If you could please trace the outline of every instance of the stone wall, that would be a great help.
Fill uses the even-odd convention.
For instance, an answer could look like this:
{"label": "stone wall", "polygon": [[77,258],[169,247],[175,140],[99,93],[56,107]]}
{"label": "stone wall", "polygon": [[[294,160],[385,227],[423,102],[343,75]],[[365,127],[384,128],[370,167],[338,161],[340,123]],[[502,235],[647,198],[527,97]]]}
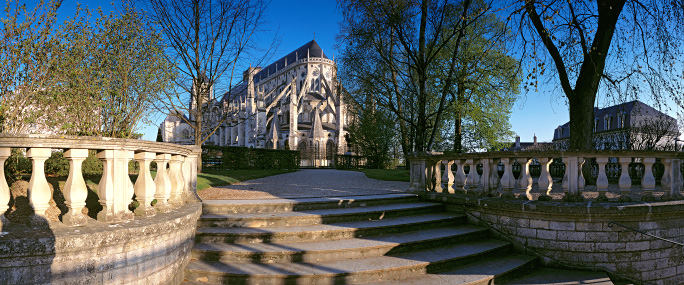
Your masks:
{"label": "stone wall", "polygon": [[641,234],[610,223],[615,222],[660,237],[678,242],[684,242],[684,201],[677,201],[650,203],[641,202],[633,203],[603,203],[593,202],[575,203],[513,200],[449,194],[425,193],[425,199],[447,203],[450,210],[466,212],[471,223],[485,225],[503,238],[512,241],[518,250],[541,257],[542,263],[548,266],[604,270],[617,277],[623,277],[638,282],[660,284],[684,284],[684,251],[681,246]]}
{"label": "stone wall", "polygon": [[104,223],[93,220],[83,227],[68,227],[58,223],[50,223],[51,229],[34,229],[21,225],[5,225],[0,234],[0,284],[39,284],[43,283],[64,284],[179,284],[183,279],[182,269],[189,261],[190,251],[193,245],[197,219],[201,212],[201,203],[189,203],[169,213],[160,213],[153,217],[138,217],[134,220],[117,223]]}

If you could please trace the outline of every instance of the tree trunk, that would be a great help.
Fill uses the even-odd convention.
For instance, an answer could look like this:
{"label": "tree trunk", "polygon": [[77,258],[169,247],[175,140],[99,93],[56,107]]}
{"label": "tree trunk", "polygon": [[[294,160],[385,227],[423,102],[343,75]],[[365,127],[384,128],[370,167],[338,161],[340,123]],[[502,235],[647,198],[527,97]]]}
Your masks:
{"label": "tree trunk", "polygon": [[594,114],[594,109],[595,93],[590,90],[577,90],[574,99],[569,100],[570,128],[570,137],[569,150],[590,150],[594,149],[593,140]]}
{"label": "tree trunk", "polygon": [[454,125],[455,136],[454,139],[454,151],[457,153],[461,153],[463,152],[462,141],[462,121],[461,117],[460,112],[457,112]]}

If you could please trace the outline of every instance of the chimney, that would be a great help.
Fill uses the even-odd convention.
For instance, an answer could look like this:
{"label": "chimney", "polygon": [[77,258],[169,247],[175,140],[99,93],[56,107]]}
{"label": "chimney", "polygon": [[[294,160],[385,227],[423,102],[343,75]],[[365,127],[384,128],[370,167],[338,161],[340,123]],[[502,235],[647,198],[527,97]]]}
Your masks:
{"label": "chimney", "polygon": [[534,145],[536,146],[537,145],[537,141],[536,132],[534,135]]}
{"label": "chimney", "polygon": [[516,135],[515,148],[520,148],[520,136]]}

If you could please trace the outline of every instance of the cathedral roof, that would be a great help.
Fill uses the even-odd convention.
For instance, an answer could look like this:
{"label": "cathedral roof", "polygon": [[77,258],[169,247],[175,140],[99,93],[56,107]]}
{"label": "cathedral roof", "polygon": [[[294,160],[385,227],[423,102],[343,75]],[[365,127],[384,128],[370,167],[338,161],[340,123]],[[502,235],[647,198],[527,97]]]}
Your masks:
{"label": "cathedral roof", "polygon": [[288,65],[294,62],[299,59],[306,58],[307,56],[312,57],[324,58],[329,59],[324,53],[322,49],[315,40],[312,40],[283,57],[272,63],[268,66],[256,74],[254,78],[254,82],[258,82],[263,79],[276,72],[286,67],[285,63],[287,62]]}

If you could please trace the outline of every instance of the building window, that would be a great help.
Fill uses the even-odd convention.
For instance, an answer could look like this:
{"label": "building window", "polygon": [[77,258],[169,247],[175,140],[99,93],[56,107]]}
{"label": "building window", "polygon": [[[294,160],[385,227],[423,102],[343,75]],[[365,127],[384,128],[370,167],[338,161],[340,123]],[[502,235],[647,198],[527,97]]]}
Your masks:
{"label": "building window", "polygon": [[598,120],[599,122],[598,118],[595,118],[593,130],[593,132],[597,132]]}
{"label": "building window", "polygon": [[626,113],[622,112],[618,114],[618,128],[624,128],[625,126],[625,114]]}
{"label": "building window", "polygon": [[604,118],[604,125],[603,129],[604,131],[609,130],[612,122],[612,116],[606,115]]}
{"label": "building window", "polygon": [[328,140],[326,144],[326,159],[329,160],[334,160],[334,156],[336,152],[334,143],[332,140]]}

